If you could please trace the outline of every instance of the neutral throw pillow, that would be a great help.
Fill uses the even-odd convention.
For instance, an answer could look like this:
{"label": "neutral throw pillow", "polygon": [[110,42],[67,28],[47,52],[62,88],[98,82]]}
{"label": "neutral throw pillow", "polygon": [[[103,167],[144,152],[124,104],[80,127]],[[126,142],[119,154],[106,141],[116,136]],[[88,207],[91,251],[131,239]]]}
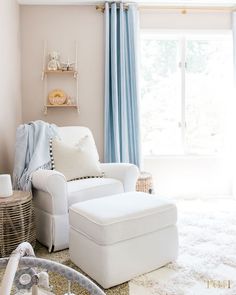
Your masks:
{"label": "neutral throw pillow", "polygon": [[79,140],[79,142],[75,146],[71,146],[59,139],[55,138],[51,140],[51,150],[50,152],[52,156],[52,168],[62,173],[66,177],[67,181],[71,180],[84,178],[91,177],[102,177],[103,175],[100,165],[97,152],[96,147],[93,142],[89,136],[86,136]]}

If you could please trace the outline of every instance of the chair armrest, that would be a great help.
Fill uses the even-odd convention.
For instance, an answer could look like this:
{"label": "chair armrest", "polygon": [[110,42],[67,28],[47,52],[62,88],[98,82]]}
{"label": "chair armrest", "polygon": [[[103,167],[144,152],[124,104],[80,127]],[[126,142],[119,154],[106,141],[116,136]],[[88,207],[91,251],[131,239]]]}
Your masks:
{"label": "chair armrest", "polygon": [[52,199],[53,211],[56,214],[64,214],[68,212],[67,189],[67,182],[65,176],[61,173],[55,170],[45,170],[42,169],[38,170],[32,174],[32,184],[34,189],[36,189],[36,194],[35,198],[37,198],[37,190],[49,194]]}
{"label": "chair armrest", "polygon": [[136,187],[136,183],[139,175],[139,170],[137,166],[132,164],[124,163],[103,163],[102,165],[101,163],[101,168],[105,174],[105,177],[110,178],[118,179],[119,180],[123,183],[124,188],[124,192],[135,191]]}

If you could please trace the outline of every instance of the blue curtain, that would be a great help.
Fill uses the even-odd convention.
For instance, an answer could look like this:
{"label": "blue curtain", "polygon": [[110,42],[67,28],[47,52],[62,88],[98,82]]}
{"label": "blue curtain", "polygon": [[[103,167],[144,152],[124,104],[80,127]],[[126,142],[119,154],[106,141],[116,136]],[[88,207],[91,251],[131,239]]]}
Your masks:
{"label": "blue curtain", "polygon": [[105,142],[104,153],[105,162],[121,162],[132,163],[140,166],[140,139],[139,116],[139,109],[138,102],[139,98],[138,83],[137,41],[138,17],[137,8],[135,4],[131,4],[128,9],[125,9],[122,3],[105,3],[106,42],[105,53]]}

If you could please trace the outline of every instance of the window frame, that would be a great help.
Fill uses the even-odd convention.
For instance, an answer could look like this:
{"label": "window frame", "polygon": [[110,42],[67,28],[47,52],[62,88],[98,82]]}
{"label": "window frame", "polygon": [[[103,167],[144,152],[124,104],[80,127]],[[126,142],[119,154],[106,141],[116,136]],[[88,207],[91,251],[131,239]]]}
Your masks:
{"label": "window frame", "polygon": [[219,159],[223,156],[221,153],[211,154],[203,154],[193,153],[187,152],[186,143],[186,130],[187,126],[186,119],[186,41],[191,39],[196,40],[204,35],[208,36],[209,40],[212,36],[213,41],[215,39],[214,36],[221,36],[221,38],[226,38],[230,37],[233,38],[231,29],[227,29],[219,30],[221,29],[209,30],[172,30],[168,29],[164,30],[154,29],[140,29],[140,43],[143,36],[149,37],[148,36],[152,37],[156,36],[158,40],[171,40],[178,40],[180,43],[180,57],[179,66],[181,70],[181,91],[180,95],[181,103],[181,112],[180,117],[179,128],[181,128],[181,139],[182,149],[183,153],[170,154],[148,155],[144,155],[145,159],[164,158],[170,157],[177,158],[215,158]]}

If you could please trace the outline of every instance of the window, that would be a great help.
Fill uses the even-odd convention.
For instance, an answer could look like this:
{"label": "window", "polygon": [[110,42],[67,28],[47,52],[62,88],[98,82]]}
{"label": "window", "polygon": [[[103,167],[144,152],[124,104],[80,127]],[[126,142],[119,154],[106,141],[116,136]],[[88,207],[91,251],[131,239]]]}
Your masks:
{"label": "window", "polygon": [[226,114],[231,95],[233,72],[232,67],[233,63],[232,52],[232,38],[230,34],[186,34],[182,36],[175,34],[147,34],[143,33],[141,39],[141,117],[143,153],[145,156],[190,154],[209,155],[221,153],[224,147],[224,139]]}

